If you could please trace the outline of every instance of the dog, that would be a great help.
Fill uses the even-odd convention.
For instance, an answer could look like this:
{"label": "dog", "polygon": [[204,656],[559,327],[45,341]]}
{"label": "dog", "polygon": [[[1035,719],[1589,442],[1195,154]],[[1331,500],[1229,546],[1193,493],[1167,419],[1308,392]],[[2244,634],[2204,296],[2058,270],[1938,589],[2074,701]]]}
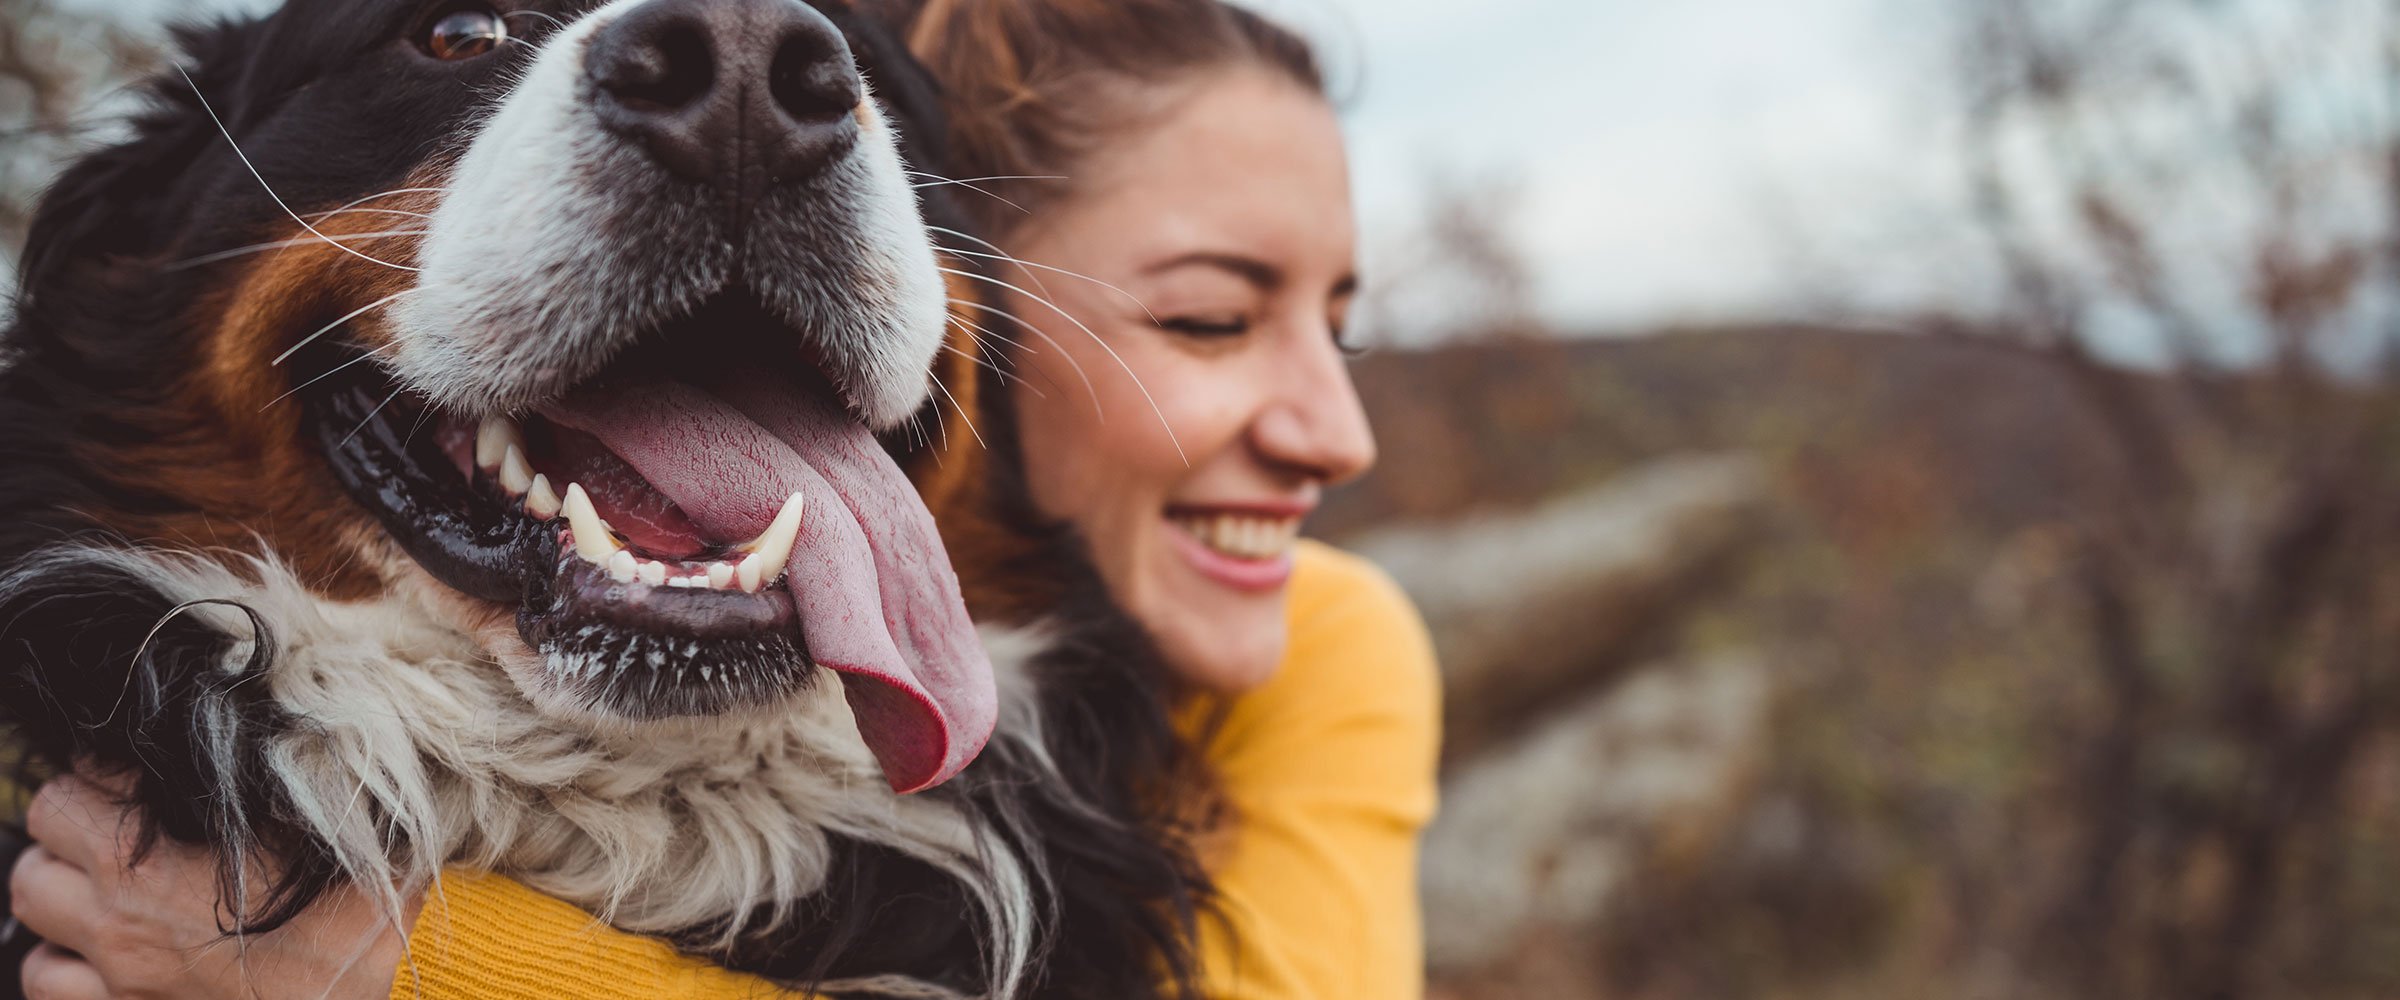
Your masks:
{"label": "dog", "polygon": [[[935,93],[882,11],[833,0],[292,0],[276,13],[189,30],[126,140],[74,162],[39,206],[0,380],[0,711],[28,783],[76,766],[131,775],[147,832],[218,849],[221,889],[247,934],[271,931],[344,882],[366,889],[392,912],[449,866],[493,870],[726,966],[837,994],[1131,997],[1192,992],[1188,933],[1209,891],[1168,788],[1195,776],[1147,637],[1111,603],[1074,535],[1027,502],[1006,407],[981,405],[1001,370],[961,322],[930,225],[948,218]],[[241,878],[247,856],[274,857],[274,879]]]}

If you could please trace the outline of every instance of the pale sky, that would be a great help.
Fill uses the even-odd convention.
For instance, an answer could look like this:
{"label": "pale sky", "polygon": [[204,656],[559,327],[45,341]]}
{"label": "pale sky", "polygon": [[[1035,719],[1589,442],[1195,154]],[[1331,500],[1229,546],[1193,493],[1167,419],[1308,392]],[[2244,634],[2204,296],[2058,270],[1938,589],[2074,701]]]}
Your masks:
{"label": "pale sky", "polygon": [[[1941,26],[1925,5],[1886,0],[1426,0],[1246,0],[1306,30],[1356,75],[1348,119],[1370,279],[1378,249],[1398,239],[1430,176],[1494,178],[1523,186],[1509,232],[1538,268],[1541,314],[1564,331],[1631,329],[1684,320],[1752,318],[1815,308],[1824,291],[1809,250],[1827,240],[1841,241],[1848,261],[1889,209],[1948,198],[1950,177],[1939,149]],[[1879,305],[1904,306],[1950,283],[1897,262],[1870,282]]]}

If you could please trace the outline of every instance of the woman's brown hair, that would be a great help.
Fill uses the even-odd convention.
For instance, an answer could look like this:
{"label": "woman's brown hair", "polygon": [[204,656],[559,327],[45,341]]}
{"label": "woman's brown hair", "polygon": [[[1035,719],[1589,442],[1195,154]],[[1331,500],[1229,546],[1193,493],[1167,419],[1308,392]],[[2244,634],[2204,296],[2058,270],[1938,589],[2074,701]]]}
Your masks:
{"label": "woman's brown hair", "polygon": [[1297,35],[1248,10],[1220,0],[925,0],[909,24],[909,46],[942,86],[949,127],[946,162],[951,175],[993,195],[959,197],[958,207],[984,236],[998,238],[1043,207],[1073,193],[1073,179],[1087,156],[1130,128],[1140,127],[1160,90],[1207,70],[1248,65],[1276,71],[1313,93],[1324,94],[1323,75],[1311,46]]}

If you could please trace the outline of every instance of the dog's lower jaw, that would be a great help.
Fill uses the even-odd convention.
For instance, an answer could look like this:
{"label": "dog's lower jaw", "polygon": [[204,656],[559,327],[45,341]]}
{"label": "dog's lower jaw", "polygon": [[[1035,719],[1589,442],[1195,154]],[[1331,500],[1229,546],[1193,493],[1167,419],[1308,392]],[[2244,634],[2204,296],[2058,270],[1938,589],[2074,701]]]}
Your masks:
{"label": "dog's lower jaw", "polygon": [[307,724],[245,738],[264,740],[275,792],[354,885],[391,888],[387,911],[453,866],[497,872],[586,909],[617,928],[693,942],[696,927],[716,935],[701,950],[772,931],[825,884],[842,838],[892,849],[956,878],[975,900],[996,996],[1023,974],[1036,924],[1030,871],[986,821],[945,794],[894,796],[857,732],[834,676],[825,674],[778,711],[638,723],[543,711],[510,675],[538,661],[503,670],[489,651],[512,648],[530,659],[505,612],[451,593],[396,554],[384,567],[392,586],[379,600],[339,603],[314,594],[279,562],[140,550],[87,548],[56,552],[44,560],[99,560],[177,602],[230,599],[271,624],[272,656],[253,660],[246,615],[217,604],[187,609],[236,637],[227,671],[263,661],[262,684],[289,717]]}

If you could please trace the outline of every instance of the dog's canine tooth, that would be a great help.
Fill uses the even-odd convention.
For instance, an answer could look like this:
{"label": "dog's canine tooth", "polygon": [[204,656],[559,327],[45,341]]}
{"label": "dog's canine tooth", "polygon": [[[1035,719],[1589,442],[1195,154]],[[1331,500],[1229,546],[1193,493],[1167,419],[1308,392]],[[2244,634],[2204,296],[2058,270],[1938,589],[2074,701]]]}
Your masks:
{"label": "dog's canine tooth", "polygon": [[496,471],[502,467],[506,450],[513,446],[522,446],[522,436],[515,423],[506,417],[494,415],[484,418],[478,426],[475,448],[475,460],[478,467],[486,471]]}
{"label": "dog's canine tooth", "polygon": [[742,590],[749,593],[755,593],[763,586],[764,578],[762,573],[763,559],[759,553],[751,553],[743,558],[735,569],[736,581]]}
{"label": "dog's canine tooth", "polygon": [[768,528],[755,539],[743,547],[762,559],[759,571],[761,582],[771,580],[781,573],[795,544],[805,505],[803,495],[796,490],[788,498]]}
{"label": "dog's canine tooth", "polygon": [[629,550],[617,549],[607,557],[606,567],[612,579],[620,583],[633,583],[639,572],[638,561]]}
{"label": "dog's canine tooth", "polygon": [[588,496],[578,484],[570,483],[561,503],[561,511],[567,520],[577,555],[595,564],[607,565],[615,553],[620,551],[606,523],[598,515]]}
{"label": "dog's canine tooth", "polygon": [[515,442],[505,446],[499,470],[499,480],[504,489],[513,495],[523,495],[530,491],[534,475],[532,469],[521,448]]}
{"label": "dog's canine tooth", "polygon": [[555,518],[560,512],[562,503],[561,499],[545,475],[537,473],[533,477],[525,499],[525,508],[535,518],[546,521]]}

